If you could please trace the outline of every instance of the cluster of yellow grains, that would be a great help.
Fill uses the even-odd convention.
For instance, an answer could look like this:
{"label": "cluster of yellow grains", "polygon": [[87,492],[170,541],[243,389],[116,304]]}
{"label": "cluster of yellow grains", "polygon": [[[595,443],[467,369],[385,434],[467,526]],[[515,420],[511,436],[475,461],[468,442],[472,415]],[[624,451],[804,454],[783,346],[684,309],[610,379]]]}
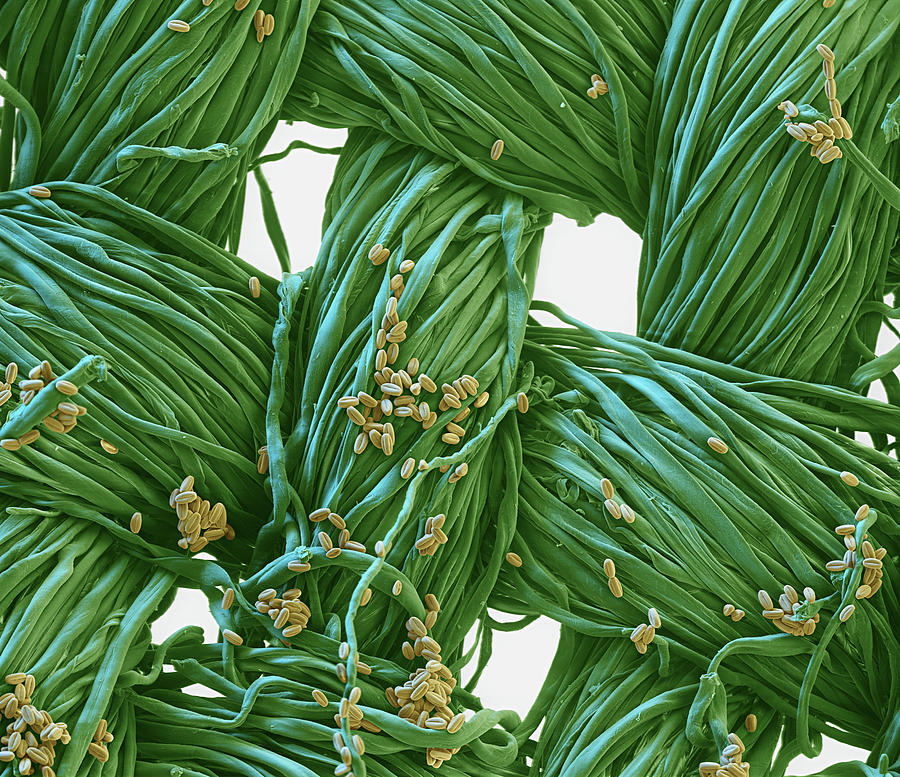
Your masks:
{"label": "cluster of yellow grains", "polygon": [[600,482],[602,492],[605,499],[604,506],[608,513],[616,520],[623,519],[628,523],[633,523],[636,517],[634,511],[625,503],[620,503],[615,500],[614,486],[608,478],[603,478]]}
{"label": "cluster of yellow grains", "polygon": [[108,729],[108,724],[105,719],[101,719],[96,730],[91,742],[88,747],[88,753],[102,763],[105,763],[109,758],[109,754],[107,745],[114,740],[114,736]]}
{"label": "cluster of yellow grains", "polygon": [[418,551],[420,556],[430,556],[434,555],[438,548],[447,542],[448,538],[442,529],[446,519],[446,515],[442,513],[437,515],[428,517],[425,523],[423,536],[415,542],[415,547]]}
{"label": "cluster of yellow grains", "polygon": [[390,250],[384,247],[381,243],[377,243],[369,250],[368,257],[375,267],[385,263],[390,256]]}
{"label": "cluster of yellow grains", "polygon": [[737,608],[732,603],[726,603],[723,607],[722,611],[724,616],[729,617],[735,622],[740,621],[745,615],[745,611]]}
{"label": "cluster of yellow grains", "polygon": [[[44,360],[29,371],[26,378],[19,381],[19,403],[28,404],[34,396],[48,384],[56,378],[48,361]],[[18,367],[16,363],[10,363],[7,367],[5,376],[4,391],[11,391],[11,385],[18,375]]]}
{"label": "cluster of yellow grains", "polygon": [[[70,401],[63,401],[42,421],[45,427],[54,432],[64,434],[74,429],[77,424],[77,418],[87,413],[87,408]],[[49,362],[45,360],[29,371],[27,378],[19,381],[19,403],[28,404],[36,394],[56,379]],[[18,367],[16,362],[7,364],[3,381],[0,385],[0,406],[12,397],[12,386],[18,375]],[[24,445],[30,444],[40,437],[40,431],[33,428],[18,438],[6,438],[0,441],[0,447],[10,451],[17,451]],[[77,386],[65,380],[54,383],[57,390],[65,396],[74,396],[78,391]],[[106,441],[101,441],[102,446]]]}
{"label": "cluster of yellow grains", "polygon": [[[274,29],[275,20],[273,15],[259,8],[254,15],[253,22],[256,33],[256,38],[258,43],[262,43],[265,37],[271,35]],[[259,297],[259,291],[252,296]],[[258,280],[256,278],[258,287]]]}
{"label": "cluster of yellow grains", "polygon": [[587,89],[587,94],[591,99],[596,99],[600,96],[607,94],[609,90],[608,85],[598,74],[592,74],[591,79],[592,86]]}
{"label": "cluster of yellow grains", "polygon": [[[311,614],[309,607],[300,600],[301,590],[297,588],[287,589],[279,596],[275,589],[271,588],[259,592],[255,606],[258,612],[264,615],[268,615],[274,622],[274,627],[282,631],[282,635],[287,639],[297,636],[305,627]],[[223,608],[226,603],[223,598]]]}
{"label": "cluster of yellow grains", "polygon": [[[764,618],[770,620],[782,632],[796,636],[809,636],[815,631],[816,625],[819,621],[819,614],[815,613],[811,618],[801,619],[796,613],[803,606],[796,591],[791,585],[785,585],[782,594],[779,595],[777,608],[769,593],[764,590],[758,590],[758,600],[763,609],[762,614]],[[807,586],[803,591],[805,602],[813,603],[816,598],[815,590]]]}
{"label": "cluster of yellow grains", "polygon": [[456,482],[467,475],[469,468],[467,463],[465,461],[456,467],[455,467],[448,479],[448,483],[452,484]]}
{"label": "cluster of yellow grains", "polygon": [[[437,409],[433,409],[422,393],[438,394],[438,385],[422,371],[417,357],[410,358],[405,369],[394,370],[393,366],[400,356],[400,344],[407,339],[408,321],[400,319],[397,309],[398,302],[405,288],[405,275],[415,267],[415,261],[406,258],[399,264],[398,272],[391,277],[389,284],[391,290],[380,327],[375,336],[376,356],[373,377],[381,396],[375,396],[364,391],[338,398],[337,405],[345,410],[351,422],[361,428],[354,442],[354,452],[358,455],[363,453],[370,444],[388,456],[393,453],[396,437],[393,423],[385,418],[409,418],[421,424],[423,430],[428,430],[436,423],[439,412],[455,409],[460,411],[446,425],[441,440],[450,445],[459,444],[467,432],[461,423],[471,414],[471,408],[461,406],[471,395],[476,400],[471,404],[478,409],[490,399],[488,392],[478,392],[479,383],[472,375],[464,375],[450,383],[442,384]],[[370,250],[368,256],[376,267],[390,258],[390,251],[378,242]],[[417,467],[415,459],[409,456],[399,467],[402,479],[411,478]],[[450,480],[454,483],[467,473],[468,465],[460,465]],[[428,467],[423,459],[418,465],[419,472]]]}
{"label": "cluster of yellow grains", "polygon": [[[823,165],[842,157],[842,152],[835,142],[843,138],[851,139],[853,134],[850,125],[842,115],[841,105],[837,98],[834,63],[834,54],[830,48],[823,44],[818,44],[816,49],[822,57],[825,80],[824,88],[832,115],[828,122],[817,120],[812,124],[805,122],[786,124],[786,131],[799,142],[809,142],[812,146],[810,154],[818,159]],[[778,106],[784,112],[789,120],[800,113],[791,101],[785,101]]]}
{"label": "cluster of yellow grains", "polygon": [[[333,717],[336,725],[340,730],[342,719],[348,719],[348,727],[352,730],[362,729],[377,734],[382,730],[376,725],[365,719],[364,714],[358,705],[362,691],[360,687],[354,686],[347,697],[342,698],[339,707],[340,712]],[[361,757],[365,752],[364,742],[358,735],[354,735],[349,743],[344,743],[342,731],[338,730],[333,735],[334,746],[342,761],[334,771],[334,775],[352,777],[352,754],[349,745],[351,745]],[[341,642],[338,651],[339,662],[335,668],[341,682],[347,683],[347,671],[345,662],[351,659],[351,648],[348,642]],[[352,658],[359,674],[371,675],[372,670],[369,665],[359,660],[358,655],[354,653]],[[329,702],[325,692],[315,688],[312,692],[313,699],[322,707],[327,707]]]}
{"label": "cluster of yellow grains", "polygon": [[[358,706],[361,696],[361,688],[354,686],[350,691],[349,696],[342,697],[339,706],[339,712],[333,716],[335,724],[340,730],[343,718],[348,720],[348,726],[352,731],[361,729],[373,733],[378,733],[382,730],[373,723],[365,719],[362,709]],[[347,683],[347,672],[345,663],[339,663],[334,666],[338,676],[342,683]],[[358,656],[354,656],[357,672],[366,675],[370,675],[372,670],[368,665],[358,660]],[[323,692],[314,690],[313,697],[322,707],[327,706],[327,699]],[[339,656],[344,653],[349,657],[349,645],[343,642],[339,651]],[[354,745],[361,756],[365,752],[361,748],[361,741],[354,737]],[[340,771],[335,770],[336,775],[349,775],[351,769],[347,768]],[[334,733],[334,742],[338,742],[341,732]],[[349,763],[349,758],[343,761],[345,765]],[[326,703],[322,703],[323,696]]]}
{"label": "cluster of yellow grains", "polygon": [[[18,773],[24,776],[31,775],[40,770],[41,777],[55,777],[53,766],[56,757],[55,748],[57,744],[68,744],[71,738],[65,723],[54,722],[46,710],[39,710],[31,704],[31,698],[36,685],[34,676],[26,673],[16,673],[5,676],[5,683],[14,687],[13,691],[0,695],[0,717],[12,720],[7,726],[5,735],[0,738],[0,763],[9,763],[18,758]],[[109,740],[101,739],[97,746],[102,750],[102,758],[95,753],[99,759],[105,762],[109,756],[104,743],[112,740],[111,734]]]}
{"label": "cluster of yellow grains", "polygon": [[[441,385],[442,396],[438,403],[438,411],[443,412],[450,409],[461,409],[461,402],[466,401],[469,396],[479,397],[479,382],[473,377],[469,375],[464,375],[450,383],[445,383]],[[463,420],[468,416],[470,410],[467,406],[455,417],[454,422],[448,423],[445,427],[446,433],[441,438],[450,444],[457,444],[466,432],[460,428],[456,422]],[[486,396],[484,401],[488,401]]]}
{"label": "cluster of yellow grains", "polygon": [[[341,763],[335,768],[334,773],[336,777],[353,777],[352,768],[352,753],[349,747],[344,741],[342,731],[336,731],[333,736],[333,745],[338,754],[341,759]],[[352,743],[358,754],[362,756],[365,751],[364,743],[362,739],[359,735],[354,734],[352,737]],[[355,687],[353,691],[359,691],[359,687]]]}
{"label": "cluster of yellow grains", "polygon": [[330,559],[338,557],[343,550],[363,553],[367,552],[366,545],[350,539],[351,534],[344,520],[338,513],[334,512],[327,507],[323,507],[316,510],[308,516],[310,521],[314,523],[319,523],[326,520],[335,528],[340,530],[336,546],[325,531],[319,531],[317,537],[320,544],[326,552],[326,557]]}
{"label": "cluster of yellow grains", "polygon": [[[409,675],[409,680],[402,685],[386,689],[386,698],[391,705],[399,710],[398,715],[418,727],[455,733],[461,729],[465,722],[464,713],[455,714],[450,707],[452,693],[457,683],[450,670],[441,660],[441,645],[427,633],[430,627],[416,617],[411,617],[406,623],[409,639],[402,644],[403,655],[408,660],[425,659],[426,665],[417,669]],[[455,754],[460,748],[427,748],[426,761],[428,765],[436,768]],[[426,598],[429,619],[434,623],[439,607],[435,597],[430,594]]]}
{"label": "cluster of yellow grains", "polygon": [[[448,483],[452,484],[458,481],[463,477],[468,474],[468,464],[464,462],[463,463],[455,467],[453,472],[448,479]],[[443,474],[447,473],[453,465],[449,464],[439,466],[439,471]],[[421,471],[428,468],[428,464],[422,459],[419,464],[419,470]]]}
{"label": "cluster of yellow grains", "polygon": [[750,764],[742,759],[746,748],[737,734],[731,732],[728,736],[728,744],[722,751],[719,762],[702,762],[699,766],[700,777],[749,777],[750,769]]}
{"label": "cluster of yellow grains", "polygon": [[[846,571],[855,569],[857,562],[857,554],[861,555],[860,561],[864,568],[862,583],[858,588],[855,595],[857,599],[870,598],[879,590],[882,584],[883,570],[883,561],[887,552],[885,547],[876,549],[866,534],[859,549],[855,537],[856,525],[848,523],[835,527],[835,532],[842,537],[845,547],[844,556],[840,559],[832,560],[826,563],[826,570],[832,573],[842,573]],[[857,511],[855,517],[856,522],[864,520],[868,515],[869,509],[868,505],[862,505]]]}
{"label": "cluster of yellow grains", "polygon": [[263,475],[267,473],[269,466],[269,460],[268,449],[266,444],[258,449],[257,470],[259,474]]}
{"label": "cluster of yellow grains", "polygon": [[621,583],[616,576],[616,569],[614,561],[608,558],[603,561],[603,568],[608,580],[609,589],[616,598],[621,598],[623,594],[623,588]]}
{"label": "cluster of yellow grains", "polygon": [[178,542],[178,546],[193,553],[201,551],[211,542],[224,538],[230,540],[234,539],[235,533],[233,529],[227,522],[226,508],[220,501],[211,506],[209,501],[202,499],[194,490],[194,477],[189,475],[170,493],[169,504],[175,509],[178,520],[178,529],[182,536]]}
{"label": "cluster of yellow grains", "polygon": [[0,387],[0,405],[4,404],[12,397],[12,385],[15,381],[18,375],[18,366],[15,362],[11,362],[6,366],[4,379]]}
{"label": "cluster of yellow grains", "polygon": [[661,619],[657,611],[653,606],[648,609],[648,622],[640,624],[632,631],[630,638],[639,654],[646,654],[648,646],[653,640],[658,629],[661,629]]}

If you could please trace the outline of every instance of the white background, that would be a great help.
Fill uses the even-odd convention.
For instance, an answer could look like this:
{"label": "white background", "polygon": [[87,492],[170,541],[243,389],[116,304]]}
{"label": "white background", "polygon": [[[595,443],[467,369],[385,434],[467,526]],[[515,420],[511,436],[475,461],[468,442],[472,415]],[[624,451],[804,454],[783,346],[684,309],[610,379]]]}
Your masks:
{"label": "white background", "polygon": [[[641,243],[640,238],[617,219],[601,215],[590,227],[579,228],[570,220],[558,216],[545,234],[535,298],[553,301],[575,317],[599,329],[635,333],[637,272]],[[282,161],[266,166],[265,173],[274,195],[291,254],[293,271],[305,268],[314,261],[319,244],[325,197],[338,157],[298,150]],[[556,647],[559,626],[543,618],[522,632],[494,634],[493,654],[503,658],[490,663],[477,689],[485,705],[496,709],[512,709],[524,716],[540,688]],[[247,195],[244,228],[239,252],[242,258],[277,278],[281,273],[263,224],[257,188],[251,177]],[[203,623],[208,640],[215,640],[216,628],[207,610],[203,595],[183,590],[170,612],[154,626],[154,639],[158,641],[186,623]],[[346,133],[342,130],[327,130],[304,124],[280,125],[266,152],[280,151],[298,137],[321,146],[342,146]],[[802,758],[795,760],[788,774],[808,775],[838,761],[867,757],[865,752],[828,740],[821,756],[813,760]],[[886,338],[878,353],[890,347]]]}

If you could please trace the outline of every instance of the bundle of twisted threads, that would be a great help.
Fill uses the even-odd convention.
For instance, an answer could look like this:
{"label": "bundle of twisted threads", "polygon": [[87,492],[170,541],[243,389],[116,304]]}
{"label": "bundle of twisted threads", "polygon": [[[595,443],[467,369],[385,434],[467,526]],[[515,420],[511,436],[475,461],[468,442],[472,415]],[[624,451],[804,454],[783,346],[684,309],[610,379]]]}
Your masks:
{"label": "bundle of twisted threads", "polygon": [[[5,0],[0,3],[0,309],[0,679],[0,768],[12,775],[382,775],[622,775],[781,776],[794,756],[818,754],[825,736],[865,749],[868,759],[829,766],[822,775],[900,774],[900,645],[891,625],[900,612],[892,571],[898,561],[900,346],[876,353],[877,334],[899,316],[899,0],[638,3],[350,0],[185,0],[180,4]],[[599,332],[532,298],[544,230],[556,212],[588,224],[598,213],[615,214],[643,236],[637,337]],[[315,263],[296,273],[263,168],[298,148],[339,154]],[[517,630],[543,615],[561,624],[558,652],[528,714],[485,709],[475,692],[497,630]],[[237,257],[249,173],[260,188],[265,223],[284,274],[273,280]],[[220,630],[213,640],[191,625],[154,645],[149,626],[170,608],[178,588],[202,590]],[[317,149],[297,139],[282,153],[260,156],[280,119],[351,129],[343,149]],[[594,283],[599,308],[609,294],[599,265]],[[887,401],[865,396],[879,380]]]}

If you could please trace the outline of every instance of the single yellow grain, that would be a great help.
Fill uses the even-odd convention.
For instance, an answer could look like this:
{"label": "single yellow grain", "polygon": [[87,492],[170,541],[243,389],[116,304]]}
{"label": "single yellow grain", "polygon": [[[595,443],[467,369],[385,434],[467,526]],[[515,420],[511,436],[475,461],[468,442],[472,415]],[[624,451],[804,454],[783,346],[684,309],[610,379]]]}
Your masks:
{"label": "single yellow grain", "polygon": [[722,454],[728,453],[728,448],[727,444],[720,439],[716,437],[710,437],[707,441],[708,446],[717,453]]}
{"label": "single yellow grain", "polygon": [[833,62],[835,58],[833,51],[826,45],[822,43],[816,45],[816,51],[825,59]]}
{"label": "single yellow grain", "polygon": [[608,585],[611,592],[616,598],[621,598],[623,595],[623,587],[620,580],[616,577],[613,577],[608,579]]}

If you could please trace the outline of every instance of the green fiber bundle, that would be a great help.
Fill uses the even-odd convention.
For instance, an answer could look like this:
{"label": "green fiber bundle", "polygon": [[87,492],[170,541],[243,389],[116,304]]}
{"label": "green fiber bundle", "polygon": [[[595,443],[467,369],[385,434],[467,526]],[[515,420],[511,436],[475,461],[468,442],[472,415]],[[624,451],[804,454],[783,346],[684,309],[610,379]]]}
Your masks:
{"label": "green fiber bundle", "polygon": [[[150,646],[150,623],[168,606],[174,593],[175,574],[122,551],[113,533],[93,522],[69,517],[54,509],[9,508],[0,523],[0,626],[0,697],[14,690],[2,679],[16,673],[30,673],[36,684],[30,702],[37,710],[45,710],[55,723],[65,723],[70,739],[56,745],[53,767],[60,774],[87,773],[92,763],[99,767],[100,762],[86,753],[102,719],[112,718],[113,690],[131,682],[135,670]],[[114,763],[121,742],[114,742],[107,751]],[[123,734],[114,721],[109,730]],[[4,734],[12,719],[3,719]]]}
{"label": "green fiber bundle", "polygon": [[[704,760],[685,738],[683,710],[691,702],[696,688],[696,675],[687,661],[661,675],[658,663],[638,654],[627,638],[596,638],[562,627],[559,645],[549,674],[529,716],[530,723],[518,736],[531,734],[542,716],[546,715],[532,761],[532,772],[555,777],[586,777],[594,775],[695,775],[697,762]],[[752,774],[767,774],[757,768],[758,743],[748,757],[753,758]],[[743,732],[736,723],[732,730]]]}
{"label": "green fiber bundle", "polygon": [[[283,119],[300,119],[328,126],[369,126],[453,160],[483,178],[522,195],[544,208],[587,223],[600,211],[619,216],[636,231],[641,231],[647,211],[653,127],[648,121],[654,76],[672,14],[666,4],[572,3],[565,0],[507,3],[479,0],[405,3],[382,0],[374,3],[323,2],[312,21],[308,50],[282,112]],[[610,92],[592,101],[586,94],[594,74],[608,82]],[[506,145],[501,157],[493,162],[489,153],[498,138]]]}
{"label": "green fiber bundle", "polygon": [[[679,4],[670,19],[668,7],[577,7],[564,3],[322,4],[310,29],[310,48],[282,116],[333,126],[371,126],[460,162],[479,176],[520,193],[545,208],[585,221],[601,211],[616,215],[645,237],[640,286],[640,333],[649,339],[764,372],[861,388],[881,378],[892,397],[900,393],[892,372],[900,362],[896,352],[875,361],[874,342],[884,318],[897,316],[882,300],[896,289],[897,265],[891,258],[898,217],[896,121],[884,113],[900,88],[900,69],[892,56],[900,10],[896,1],[840,3],[829,9],[802,1],[769,6],[696,0]],[[834,111],[825,95],[819,42],[834,48],[839,101],[855,135],[835,142],[846,156],[824,166],[786,133],[780,104],[791,99],[800,109],[793,122],[827,121]],[[609,93],[592,100],[584,92],[594,71],[608,81]],[[493,161],[489,153],[496,139],[505,143],[502,155]]]}
{"label": "green fiber bundle", "polygon": [[[376,541],[392,544],[374,581],[381,590],[356,616],[358,648],[396,658],[403,636],[402,624],[411,613],[424,618],[420,596],[436,594],[446,623],[441,641],[447,651],[457,649],[492,586],[513,530],[520,454],[513,424],[506,421],[521,382],[517,370],[536,258],[547,215],[463,172],[457,163],[445,162],[365,131],[354,132],[342,155],[327,206],[327,225],[319,258],[309,274],[288,279],[282,287],[282,312],[276,330],[276,359],[268,429],[270,473],[275,506],[272,533],[264,531],[256,548],[259,564],[300,548],[324,553],[317,535],[324,530],[337,546],[340,532],[327,521],[312,524],[306,516],[325,507],[343,517],[352,540],[365,544],[367,555],[348,551],[332,561],[314,557],[323,568],[315,583],[322,614],[356,612],[363,589],[358,574],[372,566],[373,575],[382,564],[374,558]],[[405,368],[413,357],[421,363],[414,379],[424,373],[437,383],[436,394],[423,388],[416,401],[427,401],[438,419],[427,431],[413,418],[383,417],[395,425],[396,445],[391,456],[370,444],[358,455],[353,452],[360,431],[337,400],[364,390],[381,401],[382,393],[373,379],[377,336],[396,275],[406,279],[396,312],[408,325],[393,369]],[[423,534],[426,517],[445,513],[447,545],[422,558],[412,547]],[[479,387],[455,408],[440,412],[441,386],[469,374]],[[443,442],[446,424],[468,407],[464,436],[456,445]],[[291,402],[279,381],[296,370],[302,377],[302,391]],[[378,243],[390,250],[390,259],[376,266],[367,256]],[[390,594],[393,581],[406,582],[397,605]],[[414,466],[408,479],[400,474],[408,457]],[[483,391],[490,394],[482,408],[472,404]],[[468,475],[452,478],[462,464],[468,464]],[[289,414],[289,421],[278,426],[279,409]],[[403,261],[412,261],[414,268],[399,273]]]}
{"label": "green fiber bundle", "polygon": [[[340,761],[333,744],[334,722],[344,689],[333,672],[339,634],[329,627],[330,634],[304,632],[302,651],[280,647],[240,647],[234,652],[240,680],[234,681],[221,676],[217,647],[200,644],[199,634],[181,633],[160,655],[175,670],[159,675],[150,685],[124,689],[119,698],[124,708],[131,708],[135,721],[137,774],[165,774],[175,764],[189,775],[209,771],[217,775],[331,775]],[[464,748],[442,767],[453,775],[525,774],[513,736],[496,725],[513,728],[520,722],[515,714],[481,710],[477,697],[458,691],[468,707],[477,711],[457,734],[418,728],[402,720],[386,702],[383,688],[406,680],[407,672],[392,662],[364,655],[375,671],[357,680],[367,727],[353,732],[364,741],[365,757],[354,768],[354,773],[383,776],[431,774],[421,755],[426,748],[451,746]],[[326,693],[327,707],[320,706],[311,696],[314,689]],[[208,689],[201,694],[195,692],[198,685]]]}
{"label": "green fiber bundle", "polygon": [[[54,389],[55,380],[23,406],[17,384],[1,412],[0,437],[15,440],[37,429],[41,438],[15,451],[0,449],[0,491],[9,505],[26,504],[110,523],[128,535],[129,520],[136,510],[144,518],[140,535],[128,539],[147,553],[181,554],[176,514],[169,503],[170,492],[188,475],[195,477],[197,494],[225,505],[230,524],[249,546],[268,514],[262,477],[256,471],[257,448],[264,442],[271,331],[275,315],[274,283],[267,281],[260,299],[250,299],[250,268],[202,238],[131,205],[102,190],[78,184],[56,184],[51,200],[38,200],[18,190],[0,195],[0,362],[18,364],[18,382],[45,359],[58,379],[67,379],[79,388],[73,397]],[[67,399],[87,409],[67,435],[49,429],[44,420]],[[219,541],[216,551],[230,562],[249,559],[250,550]]]}
{"label": "green fiber bundle", "polygon": [[[582,720],[578,715],[562,723],[552,713],[556,697],[543,692],[529,718],[535,726],[545,712],[557,727],[543,753],[556,774],[618,774],[625,763],[642,763],[641,750],[665,729],[679,769],[699,753],[699,760],[716,761],[738,719],[753,711],[761,721],[756,733],[743,736],[754,773],[781,775],[791,756],[815,753],[823,734],[879,754],[900,693],[895,682],[879,682],[900,670],[900,647],[890,627],[899,606],[890,575],[898,553],[895,514],[900,504],[897,459],[833,429],[870,433],[876,441],[898,428],[898,409],[839,389],[760,375],[631,337],[597,332],[575,322],[552,305],[536,305],[570,324],[570,328],[529,327],[523,356],[536,370],[531,409],[519,422],[524,454],[517,533],[512,548],[525,562],[502,576],[489,605],[509,612],[553,617],[578,636],[566,650],[624,651],[587,690],[639,670],[668,679],[654,691],[632,696],[633,725],[616,724],[609,735],[611,751],[596,745],[574,765],[563,765]],[[798,622],[821,615],[814,636],[789,636],[763,617],[757,591],[766,590],[776,602],[787,584],[798,592],[811,586],[816,598],[798,611]],[[884,550],[885,577],[872,598],[856,599],[863,575],[863,539]],[[638,655],[629,638],[654,607],[663,621],[645,655]],[[847,549],[835,527],[848,524],[856,545],[853,569],[829,572],[825,563],[844,558]],[[660,703],[682,725],[662,728],[639,705]],[[600,691],[583,698],[584,714],[608,715]],[[575,661],[565,657],[553,666],[545,687],[566,686],[556,675]],[[603,562],[611,560],[624,595],[617,599]],[[747,613],[736,622],[722,614],[727,603]],[[770,769],[774,745],[783,729],[787,742]],[[650,758],[657,774],[670,774],[672,764]],[[849,706],[837,700],[848,694],[866,702]],[[851,604],[855,609],[845,623],[837,617]],[[690,676],[690,690],[676,693]]]}
{"label": "green fiber bundle", "polygon": [[[658,662],[637,654],[627,637],[592,638],[565,628],[549,675],[530,717],[538,720],[537,708],[547,714],[531,767],[549,775],[647,775],[696,774],[699,763],[718,763],[721,749],[712,734],[704,731],[695,743],[685,736],[685,721],[698,690],[696,668],[689,662],[675,662],[662,674]],[[737,734],[746,749],[742,757],[750,766],[750,773],[767,777],[782,777],[791,760],[800,754],[790,701],[771,706],[766,693],[758,694],[752,685],[738,686],[728,684],[728,705],[718,720],[718,731]],[[888,729],[884,738],[878,740],[867,764],[860,761],[840,762],[817,773],[817,777],[872,777],[880,760],[895,772],[900,764],[897,732],[900,727],[900,717],[891,710],[881,724]],[[770,663],[797,660],[792,651],[809,656],[797,639],[784,635],[747,645]],[[822,752],[822,738],[817,733],[812,742],[815,754]],[[837,696],[834,707],[843,716],[847,709]],[[845,689],[845,693],[858,693],[857,689]],[[759,681],[755,676],[740,679]]]}
{"label": "green fiber bundle", "polygon": [[[863,389],[881,377],[895,405],[900,401],[900,386],[892,372],[900,363],[900,352],[873,363],[875,342],[884,319],[899,315],[883,304],[885,295],[897,292],[896,237],[900,220],[900,170],[900,147],[882,126],[886,108],[900,91],[900,69],[896,56],[900,4],[895,1],[841,2],[826,10],[819,3],[791,2],[767,5],[696,0],[678,4],[656,77],[649,126],[655,127],[653,172],[639,286],[639,334],[649,339],[763,373]],[[816,44],[833,48],[838,113],[852,126],[853,137],[833,140],[845,156],[826,165],[811,155],[812,143],[795,141],[785,130],[785,122],[828,122],[834,112],[824,91],[823,59]],[[779,107],[786,99],[795,103],[800,114],[788,120]]]}
{"label": "green fiber bundle", "polygon": [[[0,195],[0,362],[18,364],[18,379],[9,387],[0,428],[0,488],[5,512],[0,519],[0,677],[24,671],[36,678],[33,704],[67,726],[72,741],[57,747],[54,769],[61,775],[100,769],[100,761],[87,751],[102,718],[121,736],[109,745],[106,771],[114,772],[120,760],[133,770],[134,755],[127,745],[127,722],[118,730],[115,689],[148,682],[139,669],[154,673],[149,625],[171,605],[178,584],[197,587],[223,585],[250,559],[254,535],[268,518],[268,501],[255,459],[264,434],[275,303],[274,283],[266,282],[258,299],[250,298],[250,267],[200,237],[92,186],[55,183],[51,199],[38,199],[20,190]],[[224,565],[197,558],[176,544],[181,537],[168,495],[190,474],[200,495],[225,504],[240,545],[221,540],[207,547]],[[18,383],[46,359],[54,377],[25,404]],[[61,401],[84,407],[76,426],[63,434],[49,422]],[[38,431],[41,437],[24,445],[18,442]]]}
{"label": "green fiber bundle", "polygon": [[[251,0],[240,12],[229,2],[202,4],[193,0],[167,6],[98,0],[83,4],[10,0],[0,3],[0,64],[6,71],[7,83],[0,83],[4,104],[0,134],[0,189],[9,185],[14,134],[18,143],[13,188],[60,179],[99,185],[171,222],[182,224],[223,246],[227,239],[236,251],[242,217],[246,175],[252,160],[260,153],[274,129],[281,103],[295,77],[316,3],[282,0],[265,9],[276,19],[273,33],[259,44],[253,22],[260,0]],[[175,20],[187,23],[190,31],[178,32],[167,25]]]}

